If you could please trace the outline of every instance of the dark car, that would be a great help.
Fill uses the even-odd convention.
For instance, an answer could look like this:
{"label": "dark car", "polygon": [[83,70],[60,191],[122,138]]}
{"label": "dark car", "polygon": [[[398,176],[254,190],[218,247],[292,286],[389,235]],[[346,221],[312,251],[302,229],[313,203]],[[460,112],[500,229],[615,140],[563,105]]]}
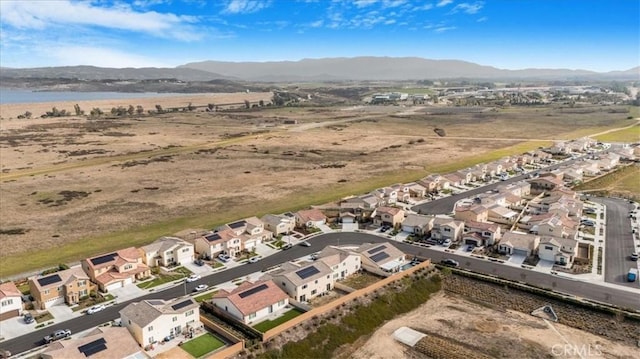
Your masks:
{"label": "dark car", "polygon": [[23,319],[26,324],[29,324],[34,322],[34,320],[33,316],[29,313],[28,312],[24,314]]}
{"label": "dark car", "polygon": [[448,259],[443,259],[441,262],[441,264],[448,266],[454,267],[458,267],[459,265],[460,264],[456,261],[452,259],[446,258]]}
{"label": "dark car", "polygon": [[199,266],[203,266],[205,263],[202,259],[198,259],[194,261],[195,264]]}

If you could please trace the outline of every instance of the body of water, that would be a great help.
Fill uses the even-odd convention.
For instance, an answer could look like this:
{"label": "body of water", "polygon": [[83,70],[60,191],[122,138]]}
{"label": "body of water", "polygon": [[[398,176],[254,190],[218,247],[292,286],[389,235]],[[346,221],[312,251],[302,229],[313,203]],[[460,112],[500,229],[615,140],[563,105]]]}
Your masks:
{"label": "body of water", "polygon": [[25,103],[59,102],[64,101],[106,100],[111,99],[145,98],[162,97],[187,96],[192,96],[197,94],[173,93],[135,93],[113,92],[69,92],[63,91],[39,92],[21,89],[16,89],[0,88],[0,104]]}

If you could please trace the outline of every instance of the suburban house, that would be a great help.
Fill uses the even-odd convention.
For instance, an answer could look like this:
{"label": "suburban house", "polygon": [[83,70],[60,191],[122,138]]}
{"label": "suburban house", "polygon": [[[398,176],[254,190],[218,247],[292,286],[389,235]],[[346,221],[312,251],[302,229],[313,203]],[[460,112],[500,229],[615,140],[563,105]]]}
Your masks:
{"label": "suburban house", "polygon": [[404,219],[404,212],[401,208],[391,207],[380,207],[375,210],[373,217],[373,223],[378,226],[387,225],[396,228],[401,224]]}
{"label": "suburban house", "polygon": [[562,217],[555,215],[541,219],[541,220],[531,226],[530,232],[543,236],[549,236],[563,238],[576,238],[577,235],[578,223],[573,221],[565,216]]}
{"label": "suburban house", "polygon": [[567,142],[561,141],[556,141],[549,149],[548,147],[548,152],[552,154],[566,154],[571,153],[571,150],[570,146],[568,146]]}
{"label": "suburban house", "polygon": [[510,225],[514,223],[518,217],[518,213],[508,208],[504,207],[500,205],[493,205],[488,208],[488,219],[493,222]]}
{"label": "suburban house", "polygon": [[549,237],[543,236],[540,240],[538,251],[538,255],[540,259],[550,261],[562,265],[571,265],[578,252],[578,241],[574,239]]}
{"label": "suburban house", "polygon": [[502,238],[498,244],[498,251],[503,254],[514,255],[529,256],[535,253],[538,247],[540,241],[540,237],[536,235],[518,232],[508,231],[502,235]]}
{"label": "suburban house", "polygon": [[488,216],[489,212],[487,207],[477,204],[470,205],[457,205],[455,208],[455,219],[463,221],[467,221],[484,222],[488,221]]}
{"label": "suburban house", "polygon": [[94,284],[90,282],[90,277],[79,266],[42,276],[37,276],[29,278],[30,293],[34,300],[34,308],[41,310],[46,309],[54,305],[66,303],[70,305],[77,304],[83,298],[89,296],[91,291],[95,289]]}
{"label": "suburban house", "polygon": [[254,283],[248,281],[243,283],[239,286],[230,292],[222,289],[215,294],[211,300],[213,304],[239,321],[248,324],[259,322],[274,313],[288,306],[289,302],[289,295],[282,290],[271,280],[261,280]]}
{"label": "suburban house", "polygon": [[335,282],[332,275],[333,271],[328,265],[321,261],[317,261],[312,263],[297,263],[289,262],[285,263],[277,270],[264,276],[263,279],[272,279],[274,283],[296,301],[305,302],[310,300],[329,291],[333,288]]}
{"label": "suburban house", "polygon": [[509,193],[521,197],[529,196],[531,193],[531,183],[524,181],[518,181],[520,182],[511,183],[507,185],[501,185],[497,187],[499,193]]}
{"label": "suburban house", "polygon": [[281,234],[287,234],[294,231],[295,227],[295,219],[284,215],[279,215],[267,214],[262,217],[261,220],[264,224],[264,228],[273,233],[277,236]]}
{"label": "suburban house", "polygon": [[334,281],[339,281],[361,270],[361,258],[359,254],[355,252],[337,247],[331,246],[326,246],[317,256],[317,260],[321,261],[331,268],[332,272],[332,277]]}
{"label": "suburban house", "polygon": [[309,209],[307,210],[301,210],[295,213],[295,217],[297,226],[310,228],[325,224],[327,222],[327,218],[321,210],[317,209]]}
{"label": "suburban house", "polygon": [[578,165],[582,170],[583,177],[586,176],[594,176],[599,175],[601,171],[597,161],[589,160],[584,162],[580,162]]}
{"label": "suburban house", "polygon": [[140,249],[143,261],[147,266],[152,267],[160,266],[167,267],[193,262],[194,258],[194,245],[176,237],[163,237],[150,244],[142,247]]}
{"label": "suburban house", "polygon": [[409,193],[411,197],[420,199],[424,197],[427,193],[427,189],[422,185],[417,183],[418,182],[411,182],[404,185],[409,189]]}
{"label": "suburban house", "polygon": [[434,216],[421,215],[412,213],[407,215],[407,216],[402,223],[402,231],[416,235],[424,235],[429,234],[433,226]]}
{"label": "suburban house", "polygon": [[563,180],[561,177],[549,176],[543,176],[533,179],[529,179],[528,182],[530,182],[532,191],[534,194],[539,193],[543,191],[550,191],[560,187],[564,186]]}
{"label": "suburban house", "polygon": [[470,221],[466,221],[464,226],[463,243],[476,246],[490,246],[498,242],[502,237],[502,228],[497,224],[493,223]]}
{"label": "suburban house", "polygon": [[465,178],[462,177],[454,173],[444,174],[443,179],[444,179],[448,181],[450,186],[452,186],[457,187],[465,184]]}
{"label": "suburban house", "polygon": [[[411,197],[410,191],[408,187],[404,184],[398,183],[387,187],[396,192],[396,198],[397,202],[399,202],[408,203]],[[386,186],[384,191],[388,191]]]}
{"label": "suburban house", "polygon": [[398,272],[406,262],[406,255],[401,251],[389,243],[366,243],[357,248],[355,251],[361,255],[362,268],[370,272],[381,274]]}
{"label": "suburban house", "polygon": [[133,359],[139,359],[150,358],[145,354],[126,328],[110,326],[112,327],[99,327],[93,330],[81,338],[66,340],[60,340],[47,345],[46,349],[37,356],[43,359],[110,359],[114,358]]}
{"label": "suburban house", "polygon": [[619,164],[620,156],[614,153],[607,153],[606,155],[602,156],[601,156],[599,160],[597,160],[599,168],[603,170],[610,170],[612,169]]}
{"label": "suburban house", "polygon": [[463,232],[464,226],[464,222],[456,220],[449,218],[439,217],[435,217],[433,221],[433,226],[431,232],[431,238],[435,240],[444,240],[448,239],[454,242],[460,239]]}
{"label": "suburban house", "polygon": [[[271,240],[273,237],[273,233],[264,229],[264,224],[261,220],[254,216],[221,226],[216,228],[216,232],[232,231],[234,238],[226,243],[226,251],[230,253],[233,252],[234,257],[242,251],[250,251],[255,248],[260,243]],[[238,241],[234,240],[236,238],[241,240]]]}
{"label": "suburban house", "polygon": [[167,301],[158,299],[148,300],[132,303],[120,310],[120,314],[122,326],[126,327],[139,345],[143,347],[162,341],[167,336],[175,336],[185,331],[189,332],[203,325],[200,323],[199,304],[192,298],[186,298],[182,297]]}
{"label": "suburban house", "polygon": [[21,315],[22,309],[22,294],[13,282],[9,281],[10,282],[0,283],[0,321]]}
{"label": "suburban house", "polygon": [[195,248],[197,253],[201,256],[207,258],[214,258],[217,254],[225,252],[232,257],[238,256],[241,252],[242,248],[242,241],[240,237],[235,234],[232,230],[228,229],[227,230],[219,231],[207,234],[204,236],[200,237],[195,240]]}
{"label": "suburban house", "polygon": [[440,175],[433,174],[421,179],[415,182],[422,186],[426,189],[427,193],[431,193],[436,192],[442,189],[448,189],[442,187],[441,179]]}
{"label": "suburban house", "polygon": [[372,195],[378,198],[382,204],[390,205],[388,204],[395,204],[398,200],[398,190],[394,188],[390,187],[382,187],[384,188],[379,188],[371,192]]}
{"label": "suburban house", "polygon": [[504,172],[503,171],[502,164],[498,162],[494,161],[487,164],[487,174],[488,174],[492,177],[499,175]]}
{"label": "suburban house", "polygon": [[134,282],[151,276],[151,270],[143,261],[140,251],[134,247],[131,247],[114,252],[86,259],[81,262],[82,269],[90,277],[93,282],[97,284],[100,291],[104,292],[125,286]]}

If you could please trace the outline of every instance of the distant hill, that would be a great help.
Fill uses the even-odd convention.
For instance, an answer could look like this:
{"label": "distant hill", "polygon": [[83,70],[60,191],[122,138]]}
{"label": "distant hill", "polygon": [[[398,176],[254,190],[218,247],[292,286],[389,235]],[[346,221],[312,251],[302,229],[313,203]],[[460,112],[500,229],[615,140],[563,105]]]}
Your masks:
{"label": "distant hill", "polygon": [[175,79],[185,81],[208,81],[218,79],[229,79],[231,78],[209,71],[205,71],[189,68],[106,68],[91,66],[68,66],[66,67],[50,67],[18,69],[14,68],[0,68],[0,77],[7,78],[39,78],[44,79],[63,78],[85,80],[102,80],[106,79],[119,80],[142,80],[165,79]]}
{"label": "distant hill", "polygon": [[249,81],[295,81],[372,80],[438,79],[449,78],[492,79],[551,79],[555,80],[568,79],[636,79],[640,78],[638,68],[607,73],[600,73],[584,70],[556,69],[538,69],[506,70],[459,60],[435,60],[413,57],[355,57],[353,58],[339,58],[305,59],[298,61],[260,62],[230,62],[208,61],[189,63],[178,67],[218,73]]}
{"label": "distant hill", "polygon": [[355,57],[347,58],[304,59],[299,61],[259,62],[231,62],[207,61],[190,63],[173,68],[105,68],[90,66],[51,67],[19,69],[13,68],[0,68],[0,77],[6,79],[77,79],[82,81],[175,79],[182,81],[202,81],[221,80],[263,82],[300,82],[388,80],[457,79],[511,81],[519,79],[530,80],[640,80],[640,66],[629,70],[604,73],[583,70],[559,69],[534,69],[508,70],[457,60],[433,60],[415,57]]}

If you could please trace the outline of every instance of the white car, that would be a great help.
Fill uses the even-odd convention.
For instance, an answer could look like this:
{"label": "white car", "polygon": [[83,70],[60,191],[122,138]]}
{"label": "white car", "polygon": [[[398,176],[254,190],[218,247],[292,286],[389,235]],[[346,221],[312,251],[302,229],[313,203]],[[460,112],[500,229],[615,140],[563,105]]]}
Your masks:
{"label": "white car", "polygon": [[209,286],[205,284],[201,284],[201,285],[196,286],[193,291],[196,292],[198,292],[206,290],[208,287]]}
{"label": "white car", "polygon": [[107,307],[104,306],[106,305],[100,304],[92,307],[87,310],[87,314],[94,314],[103,310]]}
{"label": "white car", "polygon": [[298,244],[305,247],[310,247],[311,245],[310,243],[306,241],[303,241]]}
{"label": "white car", "polygon": [[197,280],[201,279],[201,276],[196,274],[191,274],[190,276],[186,278],[186,282],[193,282]]}
{"label": "white car", "polygon": [[248,261],[250,263],[254,263],[258,262],[261,258],[260,256],[253,256],[255,257],[251,257]]}

